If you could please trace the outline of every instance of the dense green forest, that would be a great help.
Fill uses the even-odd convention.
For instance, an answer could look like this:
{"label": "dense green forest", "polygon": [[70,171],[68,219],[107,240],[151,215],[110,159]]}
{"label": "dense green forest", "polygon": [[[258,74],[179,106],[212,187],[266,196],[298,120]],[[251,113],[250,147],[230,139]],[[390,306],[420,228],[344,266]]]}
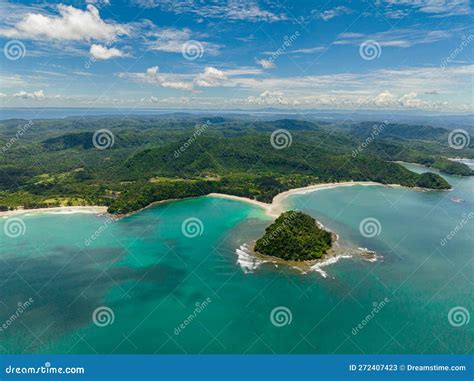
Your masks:
{"label": "dense green forest", "polygon": [[331,233],[319,227],[314,219],[310,216],[301,212],[293,211],[288,211],[280,215],[273,224],[266,228],[264,236],[257,240],[254,250],[261,254],[277,257],[286,260],[301,261],[319,259],[332,247],[332,238]]}
{"label": "dense green forest", "polygon": [[[426,126],[384,125],[382,129],[378,123],[318,123],[285,119],[270,121],[233,118],[166,115],[157,117],[98,117],[27,121],[23,120],[10,120],[0,122],[0,209],[23,207],[28,208],[61,205],[107,205],[111,213],[127,213],[141,208],[155,201],[173,198],[193,197],[218,192],[250,197],[269,203],[278,192],[315,183],[354,180],[367,180],[436,189],[448,189],[450,184],[436,174],[419,175],[408,170],[394,161],[411,161],[434,167],[445,173],[460,175],[472,175],[473,171],[463,164],[449,160],[450,156],[474,158],[474,147],[470,146],[460,150],[450,148],[447,141],[448,130]],[[111,133],[106,147],[97,148],[94,142],[96,132],[106,129]],[[272,134],[283,128],[291,143],[279,148],[272,139]],[[376,128],[382,131],[374,135]]]}

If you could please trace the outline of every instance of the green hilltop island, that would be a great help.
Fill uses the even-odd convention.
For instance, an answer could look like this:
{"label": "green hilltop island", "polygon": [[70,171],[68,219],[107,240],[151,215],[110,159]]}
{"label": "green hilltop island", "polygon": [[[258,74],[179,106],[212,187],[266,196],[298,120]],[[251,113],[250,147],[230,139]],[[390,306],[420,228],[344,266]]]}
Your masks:
{"label": "green hilltop island", "polygon": [[259,254],[276,257],[288,261],[306,261],[319,259],[331,249],[333,241],[333,237],[331,233],[319,227],[315,219],[308,215],[298,211],[289,211],[281,214],[274,223],[267,227],[264,236],[257,240],[255,246],[254,251]]}

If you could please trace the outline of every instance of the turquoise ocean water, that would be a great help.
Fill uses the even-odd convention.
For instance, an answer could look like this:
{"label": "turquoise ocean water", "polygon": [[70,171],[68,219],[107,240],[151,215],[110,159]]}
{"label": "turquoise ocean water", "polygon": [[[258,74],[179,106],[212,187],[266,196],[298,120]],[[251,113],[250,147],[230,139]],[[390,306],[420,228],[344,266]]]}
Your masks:
{"label": "turquoise ocean water", "polygon": [[[262,234],[270,220],[257,207],[230,200],[201,198],[160,205],[121,220],[111,221],[103,216],[80,214],[61,215],[49,214],[19,216],[18,230],[13,231],[10,219],[0,218],[0,353],[472,353],[474,331],[471,316],[473,312],[474,179],[445,176],[455,189],[449,192],[422,192],[399,188],[352,186],[295,195],[287,199],[287,207],[305,211],[339,234],[346,246],[365,247],[376,251],[378,258],[374,263],[356,255],[304,274],[294,269],[268,264],[249,263],[245,247]],[[408,165],[413,171],[424,171],[423,167]]]}

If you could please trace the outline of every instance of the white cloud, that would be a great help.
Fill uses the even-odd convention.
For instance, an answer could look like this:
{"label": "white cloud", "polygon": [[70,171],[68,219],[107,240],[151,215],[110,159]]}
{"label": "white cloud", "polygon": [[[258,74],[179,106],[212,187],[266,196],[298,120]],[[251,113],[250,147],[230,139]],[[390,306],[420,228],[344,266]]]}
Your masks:
{"label": "white cloud", "polygon": [[434,15],[437,17],[451,16],[456,15],[469,15],[472,11],[469,0],[383,0],[383,2],[388,4],[390,8],[389,8],[388,12],[394,11],[393,8],[403,6],[407,8],[413,8],[421,12]]}
{"label": "white cloud", "polygon": [[200,39],[206,37],[205,35],[197,35],[187,28],[180,29],[170,28],[154,29],[147,33],[147,45],[150,50],[178,53],[182,54],[182,50],[185,43],[191,40],[196,40],[202,47],[205,54],[214,55],[218,54],[220,47],[219,45],[203,41]]}
{"label": "white cloud", "polygon": [[151,8],[159,7],[161,9],[168,12],[173,12],[178,14],[187,13],[191,13],[204,18],[214,18],[232,20],[243,20],[255,22],[261,21],[274,22],[288,19],[285,14],[277,14],[269,10],[262,9],[255,0],[242,0],[214,1],[210,4],[203,5],[200,0],[136,0],[136,3],[144,7]]}
{"label": "white cloud", "polygon": [[117,75],[121,78],[127,78],[138,82],[161,86],[161,87],[182,90],[193,90],[193,84],[189,80],[185,80],[182,75],[175,75],[168,73],[161,73],[158,66],[148,68],[144,73],[120,73]]}
{"label": "white cloud", "polygon": [[316,47],[308,48],[304,48],[288,51],[287,54],[299,53],[306,54],[310,54],[318,52],[320,52],[326,49],[326,48],[322,46],[318,46]]}
{"label": "white cloud", "polygon": [[273,61],[264,59],[260,59],[255,62],[260,65],[265,69],[269,69],[277,67]]}
{"label": "white cloud", "polygon": [[86,0],[87,5],[88,4],[92,4],[98,6],[109,6],[110,4],[110,0]]}
{"label": "white cloud", "polygon": [[203,73],[199,74],[195,77],[194,82],[198,87],[216,87],[221,86],[228,82],[228,78],[224,72],[213,67],[206,67]]}
{"label": "white cloud", "polygon": [[336,17],[346,14],[351,14],[352,12],[353,11],[349,8],[344,6],[337,6],[335,8],[323,11],[322,12],[318,10],[313,10],[311,13],[315,15],[316,17],[321,19],[325,21],[328,21]]}
{"label": "white cloud", "polygon": [[146,83],[164,87],[182,90],[194,90],[197,88],[204,88],[228,86],[233,86],[233,81],[230,77],[238,78],[243,75],[251,75],[260,73],[259,69],[236,69],[224,71],[218,69],[214,67],[206,67],[202,73],[194,74],[181,74],[161,73],[157,65],[148,69],[143,73],[122,73],[116,74],[121,78],[127,78],[137,82]]}
{"label": "white cloud", "polygon": [[40,90],[29,93],[25,91],[21,91],[13,95],[14,97],[19,98],[26,99],[41,100],[45,99],[45,95],[43,91],[44,90]]}
{"label": "white cloud", "polygon": [[59,14],[55,15],[40,13],[26,13],[21,20],[16,23],[13,27],[0,29],[0,35],[9,38],[19,38],[35,40],[66,40],[70,41],[113,40],[119,35],[125,35],[129,34],[129,28],[124,25],[116,24],[104,21],[100,16],[98,9],[90,3],[85,10],[78,9],[68,5],[58,4],[57,9]]}
{"label": "white cloud", "polygon": [[247,97],[246,102],[250,104],[259,105],[289,105],[290,101],[284,97],[284,93],[279,91],[269,91],[267,90],[257,96],[251,96]]}
{"label": "white cloud", "polygon": [[421,30],[407,28],[403,29],[394,29],[383,32],[373,34],[351,33],[341,33],[338,38],[334,43],[336,45],[359,45],[365,41],[369,40],[373,40],[379,43],[383,47],[395,47],[406,48],[420,44],[429,44],[449,38],[458,30]]}
{"label": "white cloud", "polygon": [[[465,101],[470,98],[470,85],[474,71],[474,64],[465,66],[433,67],[425,67],[405,68],[396,70],[390,69],[373,70],[365,73],[346,73],[322,75],[282,77],[271,77],[259,76],[264,72],[260,69],[246,67],[227,70],[220,70],[214,67],[206,67],[203,72],[196,74],[180,74],[160,73],[158,68],[151,68],[143,73],[122,73],[118,76],[138,82],[184,90],[203,93],[207,88],[232,86],[235,90],[234,94],[247,94],[232,101],[222,94],[221,98],[210,101],[211,105],[216,102],[243,105],[285,105],[306,108],[317,107],[354,109],[361,107],[391,109],[399,109],[468,110],[473,106]],[[423,93],[436,88],[439,94],[433,102],[433,97]],[[191,105],[198,105],[202,97],[192,98]]]}
{"label": "white cloud", "polygon": [[99,60],[105,60],[117,57],[125,57],[126,55],[125,53],[120,50],[116,48],[108,48],[108,47],[96,44],[92,44],[90,48],[90,55],[96,59]]}

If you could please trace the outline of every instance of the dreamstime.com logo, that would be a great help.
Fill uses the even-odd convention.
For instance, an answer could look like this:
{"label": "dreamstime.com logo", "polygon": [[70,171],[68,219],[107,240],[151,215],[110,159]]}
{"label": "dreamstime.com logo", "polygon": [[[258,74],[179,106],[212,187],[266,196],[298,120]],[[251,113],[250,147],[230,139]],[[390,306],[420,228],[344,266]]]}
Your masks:
{"label": "dreamstime.com logo", "polygon": [[440,66],[443,70],[447,67],[449,63],[453,62],[457,57],[460,54],[464,51],[464,49],[474,41],[474,35],[470,34],[469,36],[464,36],[462,37],[462,41],[459,45],[459,46],[455,48],[447,58],[443,60]]}
{"label": "dreamstime.com logo", "polygon": [[21,218],[15,217],[11,217],[6,220],[6,221],[3,228],[5,235],[10,238],[17,238],[24,235],[26,232],[26,226],[24,222]]}
{"label": "dreamstime.com logo", "polygon": [[206,131],[211,124],[212,123],[208,120],[207,122],[201,125],[197,125],[193,134],[187,141],[176,150],[174,152],[174,156],[175,158],[179,158],[198,138],[198,137]]}
{"label": "dreamstime.com logo", "polygon": [[460,306],[456,306],[451,309],[448,313],[448,320],[450,325],[456,328],[463,326],[468,324],[470,320],[470,314],[468,310],[464,307]]}
{"label": "dreamstime.com logo", "polygon": [[377,136],[383,132],[389,121],[385,121],[381,124],[375,124],[372,131],[371,135],[365,139],[365,141],[359,145],[356,149],[352,151],[352,157],[355,158],[361,153],[374,141]]}
{"label": "dreamstime.com logo", "polygon": [[107,229],[109,225],[113,223],[115,220],[111,218],[107,218],[106,220],[91,236],[84,240],[84,242],[85,246],[89,247],[92,243],[94,241]]}
{"label": "dreamstime.com logo", "polygon": [[278,306],[273,309],[270,314],[270,320],[272,324],[276,327],[283,327],[291,324],[292,320],[292,313],[290,309],[284,306]]}
{"label": "dreamstime.com logo", "polygon": [[10,40],[5,44],[4,49],[4,53],[5,57],[9,60],[14,61],[24,58],[26,53],[26,48],[24,44],[20,41],[18,40]]}
{"label": "dreamstime.com logo", "polygon": [[197,317],[200,314],[207,308],[212,301],[212,299],[208,297],[207,299],[202,302],[196,302],[195,304],[195,308],[191,314],[187,316],[185,320],[174,329],[174,335],[178,335],[187,328],[187,326],[193,322]]}
{"label": "dreamstime.com logo", "polygon": [[461,221],[443,238],[440,241],[440,246],[444,246],[457,235],[457,233],[463,229],[474,217],[474,212],[469,212],[468,214],[464,213],[463,212]]}
{"label": "dreamstime.com logo", "polygon": [[195,217],[190,217],[183,221],[181,228],[183,235],[188,238],[194,238],[202,235],[204,231],[204,226],[202,222],[199,218]]}
{"label": "dreamstime.com logo", "polygon": [[287,49],[293,46],[294,43],[300,35],[300,31],[295,31],[294,33],[289,36],[287,35],[284,36],[282,45],[274,52],[270,56],[267,61],[269,67],[274,67],[276,61],[280,55],[284,54]]}
{"label": "dreamstime.com logo", "polygon": [[106,306],[100,306],[94,310],[92,316],[92,320],[95,325],[99,327],[105,327],[113,324],[115,319],[115,315],[112,309]]}
{"label": "dreamstime.com logo", "polygon": [[373,217],[369,217],[362,220],[359,225],[359,230],[362,236],[363,236],[367,238],[372,238],[381,234],[382,228],[382,226],[379,220]]}
{"label": "dreamstime.com logo", "polygon": [[5,373],[8,374],[19,375],[23,375],[23,380],[26,374],[67,374],[65,375],[74,374],[85,374],[85,370],[84,367],[53,367],[50,362],[45,362],[44,366],[37,367],[29,366],[28,367],[22,366],[14,366],[10,365],[5,368]]}
{"label": "dreamstime.com logo", "polygon": [[292,143],[292,136],[290,132],[288,130],[284,129],[277,129],[271,133],[270,140],[272,147],[278,150],[284,149],[290,147]]}
{"label": "dreamstime.com logo", "polygon": [[448,136],[448,143],[449,147],[458,150],[463,149],[468,147],[470,143],[470,137],[469,133],[465,130],[461,129],[456,129],[452,131],[451,131]]}
{"label": "dreamstime.com logo", "polygon": [[33,126],[33,121],[29,119],[28,123],[25,124],[20,127],[12,138],[9,139],[6,144],[2,147],[1,151],[2,153],[6,153],[25,133]]}
{"label": "dreamstime.com logo", "polygon": [[198,41],[193,40],[189,40],[182,45],[182,50],[181,48],[182,55],[186,60],[190,60],[192,61],[202,57],[204,53],[204,48],[202,44]]}
{"label": "dreamstime.com logo", "polygon": [[[263,245],[266,246],[276,237],[283,231],[283,229],[282,225],[278,225],[278,227],[272,231],[269,237],[268,238],[264,238],[262,242]],[[297,213],[293,211],[293,212],[290,213],[289,217],[286,217],[283,222],[283,225],[288,225],[296,218],[297,214]]]}
{"label": "dreamstime.com logo", "polygon": [[17,304],[17,308],[13,314],[4,322],[0,325],[0,333],[3,332],[9,328],[34,302],[34,299],[30,297],[26,302],[20,302]]}
{"label": "dreamstime.com logo", "polygon": [[113,134],[110,130],[106,129],[101,129],[96,131],[93,135],[92,140],[94,147],[99,150],[104,150],[110,148],[114,145],[115,141],[114,135]]}
{"label": "dreamstime.com logo", "polygon": [[351,331],[352,335],[356,335],[380,312],[390,301],[389,297],[385,297],[381,302],[375,302],[373,303],[373,307],[369,314],[364,317]]}
{"label": "dreamstime.com logo", "polygon": [[362,58],[369,61],[372,60],[379,58],[381,55],[382,49],[380,45],[377,41],[373,40],[367,40],[362,43],[359,48],[359,53]]}

